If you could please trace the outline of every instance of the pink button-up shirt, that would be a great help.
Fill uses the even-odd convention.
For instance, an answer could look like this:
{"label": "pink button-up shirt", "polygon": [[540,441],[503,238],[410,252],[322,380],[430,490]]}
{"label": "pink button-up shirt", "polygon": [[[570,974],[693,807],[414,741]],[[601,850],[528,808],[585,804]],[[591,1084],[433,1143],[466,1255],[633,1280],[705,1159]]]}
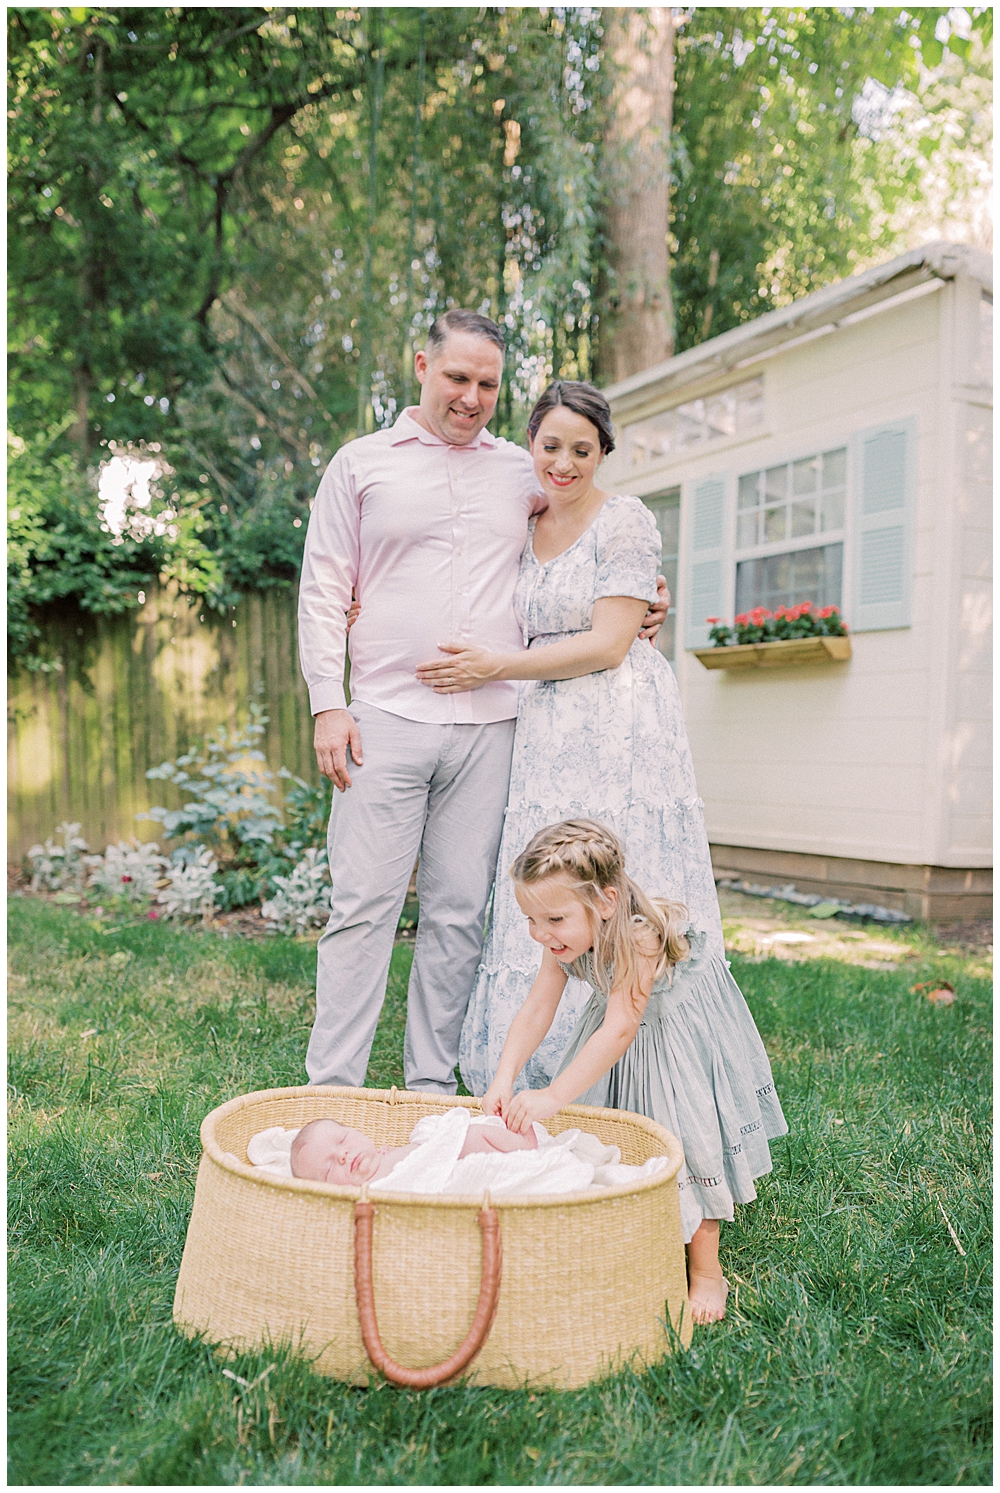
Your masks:
{"label": "pink button-up shirt", "polygon": [[313,713],[344,706],[345,618],[353,587],[362,609],[350,633],[351,692],[354,699],[418,722],[482,724],[516,716],[518,684],[504,680],[455,695],[438,695],[415,679],[416,664],[438,657],[438,643],[462,639],[507,652],[524,647],[512,604],[520,556],[539,490],[530,456],[523,448],[483,431],[469,446],[450,445],[427,431],[404,410],[392,428],[350,442],[338,451],[323,474],[309,521],[299,590],[299,650]]}

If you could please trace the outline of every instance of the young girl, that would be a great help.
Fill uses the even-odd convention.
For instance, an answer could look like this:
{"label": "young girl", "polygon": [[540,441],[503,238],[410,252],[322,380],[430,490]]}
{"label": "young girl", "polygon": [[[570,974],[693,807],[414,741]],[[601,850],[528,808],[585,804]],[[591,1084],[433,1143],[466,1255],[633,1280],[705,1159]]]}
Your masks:
{"label": "young girl", "polygon": [[[495,1077],[481,1102],[484,1114],[500,1114],[518,1134],[572,1102],[632,1110],[653,1118],[681,1140],[686,1162],[678,1178],[682,1224],[688,1255],[690,1309],[696,1323],[722,1319],[729,1287],[719,1265],[719,1219],[733,1219],[733,1204],[755,1199],[754,1179],[772,1170],[767,1141],[787,1132],[766,1054],[751,1014],[723,959],[706,946],[706,933],[687,925],[681,904],[650,900],[625,873],[623,848],[613,833],[596,821],[581,819],[554,824],[537,833],[510,869],[518,902],[528,921],[531,937],[543,946],[542,964],[527,999],[511,1025]],[[569,975],[589,982],[593,993],[572,1036],[555,1079],[546,1088],[513,1090],[519,1074],[550,1028]]]}

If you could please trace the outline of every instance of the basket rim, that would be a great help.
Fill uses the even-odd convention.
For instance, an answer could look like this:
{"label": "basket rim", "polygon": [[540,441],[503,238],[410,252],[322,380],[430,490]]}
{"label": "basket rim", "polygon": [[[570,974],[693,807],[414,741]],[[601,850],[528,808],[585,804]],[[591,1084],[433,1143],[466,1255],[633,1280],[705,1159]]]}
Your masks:
{"label": "basket rim", "polygon": [[[223,1150],[216,1137],[217,1126],[227,1116],[269,1101],[303,1097],[333,1097],[394,1104],[416,1101],[452,1108],[459,1106],[481,1111],[479,1099],[393,1088],[386,1090],[326,1085],[301,1085],[257,1091],[235,1097],[210,1111],[201,1122],[200,1137],[204,1153],[216,1166],[255,1185],[331,1199],[354,1202],[367,1193],[367,1188],[344,1186],[298,1178],[285,1178],[262,1175],[259,1169]],[[594,1191],[489,1198],[486,1193],[440,1195],[402,1192],[378,1193],[372,1200],[379,1204],[447,1208],[483,1207],[485,1197],[491,1207],[502,1209],[515,1208],[599,1205],[612,1199],[653,1190],[674,1182],[683,1163],[683,1151],[679,1140],[657,1122],[635,1112],[580,1105],[566,1105],[557,1113],[582,1119],[613,1115],[646,1132],[662,1143],[672,1165],[655,1176]]]}

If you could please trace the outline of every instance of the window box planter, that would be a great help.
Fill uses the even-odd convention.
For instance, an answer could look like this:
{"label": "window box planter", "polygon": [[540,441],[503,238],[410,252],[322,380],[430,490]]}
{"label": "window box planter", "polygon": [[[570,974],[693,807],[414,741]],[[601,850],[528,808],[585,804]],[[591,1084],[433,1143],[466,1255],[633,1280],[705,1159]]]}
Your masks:
{"label": "window box planter", "polygon": [[852,653],[850,636],[821,636],[728,646],[718,646],[692,651],[707,669],[724,669],[773,668],[822,662],[843,661],[850,659]]}

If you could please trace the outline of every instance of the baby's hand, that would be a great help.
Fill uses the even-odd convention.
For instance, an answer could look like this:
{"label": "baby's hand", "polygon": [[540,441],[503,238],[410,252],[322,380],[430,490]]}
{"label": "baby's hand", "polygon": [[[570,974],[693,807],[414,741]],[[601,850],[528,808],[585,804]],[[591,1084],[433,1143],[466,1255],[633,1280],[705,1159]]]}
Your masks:
{"label": "baby's hand", "polygon": [[504,1117],[512,1095],[512,1089],[510,1084],[495,1081],[490,1086],[480,1101],[483,1115],[500,1115]]}
{"label": "baby's hand", "polygon": [[553,1099],[549,1088],[533,1090],[522,1090],[511,1099],[503,1112],[509,1130],[522,1134],[529,1132],[532,1122],[546,1120],[557,1114],[561,1106],[559,1102]]}

